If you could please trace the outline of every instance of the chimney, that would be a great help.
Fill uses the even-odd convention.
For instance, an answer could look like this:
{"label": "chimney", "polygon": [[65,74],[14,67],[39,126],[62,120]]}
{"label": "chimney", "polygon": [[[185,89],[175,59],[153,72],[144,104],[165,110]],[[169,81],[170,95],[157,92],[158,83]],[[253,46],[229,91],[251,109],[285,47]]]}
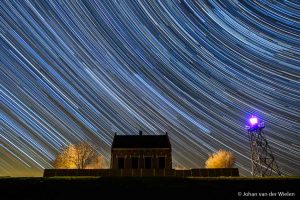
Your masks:
{"label": "chimney", "polygon": [[143,131],[139,130],[139,135],[142,136],[142,132]]}

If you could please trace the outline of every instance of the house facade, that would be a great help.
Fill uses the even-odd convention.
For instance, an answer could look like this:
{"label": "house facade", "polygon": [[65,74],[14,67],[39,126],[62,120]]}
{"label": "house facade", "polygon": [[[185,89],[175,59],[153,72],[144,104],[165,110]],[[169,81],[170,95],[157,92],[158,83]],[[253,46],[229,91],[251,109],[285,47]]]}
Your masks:
{"label": "house facade", "polygon": [[171,146],[168,134],[162,135],[143,135],[141,131],[139,135],[115,135],[113,141],[111,149],[111,164],[110,169],[45,169],[43,177],[68,176],[96,176],[107,177],[111,176],[132,177],[160,177],[164,176],[173,177],[218,177],[223,176],[228,177],[232,176],[237,177],[239,176],[238,168],[212,168],[177,170],[172,168],[172,157]]}
{"label": "house facade", "polygon": [[168,134],[162,135],[143,135],[141,130],[139,135],[115,135],[113,141],[111,151],[111,169],[172,169],[172,163],[171,146]]}

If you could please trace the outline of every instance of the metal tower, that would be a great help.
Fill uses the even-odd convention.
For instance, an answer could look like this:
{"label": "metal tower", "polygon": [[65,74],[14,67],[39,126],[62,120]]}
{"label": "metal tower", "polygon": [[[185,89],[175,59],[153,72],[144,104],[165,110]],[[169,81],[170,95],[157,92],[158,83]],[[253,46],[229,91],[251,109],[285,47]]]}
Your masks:
{"label": "metal tower", "polygon": [[265,127],[264,122],[260,122],[256,117],[252,116],[249,121],[250,123],[245,127],[248,131],[248,135],[250,143],[251,154],[252,172],[252,176],[263,176],[261,177],[268,176],[277,175],[281,176],[281,173],[276,162],[270,147],[263,133],[263,128]]}

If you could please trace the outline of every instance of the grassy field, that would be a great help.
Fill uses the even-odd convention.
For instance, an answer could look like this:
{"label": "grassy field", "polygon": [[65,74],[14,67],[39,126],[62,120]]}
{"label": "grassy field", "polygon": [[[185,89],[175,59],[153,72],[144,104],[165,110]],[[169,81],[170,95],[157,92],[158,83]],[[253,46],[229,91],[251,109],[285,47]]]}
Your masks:
{"label": "grassy field", "polygon": [[19,199],[103,199],[108,196],[114,199],[117,197],[124,199],[161,199],[162,197],[194,199],[257,199],[257,197],[261,197],[269,199],[300,199],[300,177],[279,177],[257,178],[246,178],[238,177],[230,178],[226,177],[214,178],[191,178],[161,177],[68,177],[36,178],[6,178],[0,178],[0,190],[1,192],[0,199],[3,200],[19,197]]}

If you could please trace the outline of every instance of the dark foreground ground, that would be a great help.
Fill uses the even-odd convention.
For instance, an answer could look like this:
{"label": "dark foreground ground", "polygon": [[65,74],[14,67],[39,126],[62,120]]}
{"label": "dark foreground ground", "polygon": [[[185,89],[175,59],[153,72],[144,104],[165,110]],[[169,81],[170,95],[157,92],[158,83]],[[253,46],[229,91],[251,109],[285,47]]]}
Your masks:
{"label": "dark foreground ground", "polygon": [[280,178],[185,178],[163,177],[105,177],[55,177],[51,178],[0,178],[0,200],[21,199],[85,199],[163,199],[181,199],[185,200],[190,199],[269,199],[300,199],[300,177]]}

